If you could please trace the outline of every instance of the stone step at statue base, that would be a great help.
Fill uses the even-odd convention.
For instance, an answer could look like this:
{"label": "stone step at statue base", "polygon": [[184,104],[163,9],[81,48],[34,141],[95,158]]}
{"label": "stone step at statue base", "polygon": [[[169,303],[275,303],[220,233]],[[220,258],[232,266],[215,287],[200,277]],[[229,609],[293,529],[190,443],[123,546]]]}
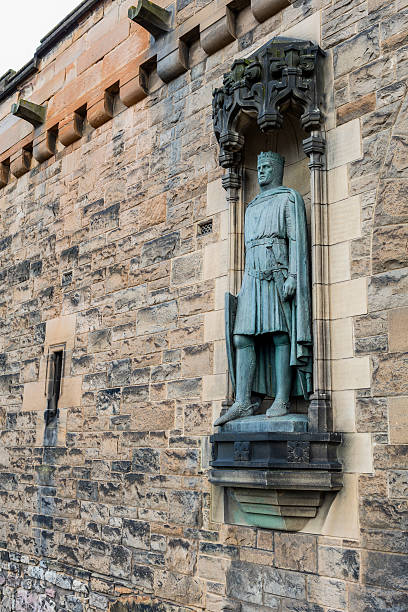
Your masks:
{"label": "stone step at statue base", "polygon": [[221,428],[222,433],[255,432],[307,432],[308,428],[308,417],[304,414],[288,414],[280,417],[266,417],[266,415],[256,415],[234,420],[227,423]]}

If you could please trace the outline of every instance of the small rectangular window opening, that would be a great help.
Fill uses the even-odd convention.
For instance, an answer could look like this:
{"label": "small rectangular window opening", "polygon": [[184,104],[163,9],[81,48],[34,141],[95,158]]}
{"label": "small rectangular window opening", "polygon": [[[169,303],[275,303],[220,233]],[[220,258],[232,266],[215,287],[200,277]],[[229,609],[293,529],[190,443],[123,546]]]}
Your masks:
{"label": "small rectangular window opening", "polygon": [[213,220],[211,219],[209,220],[199,224],[198,227],[198,235],[201,236],[207,235],[213,232]]}
{"label": "small rectangular window opening", "polygon": [[47,392],[47,408],[45,414],[45,419],[46,425],[51,424],[58,416],[58,404],[61,393],[61,383],[63,375],[63,368],[64,352],[63,348],[58,350],[54,350],[49,353],[48,360]]}

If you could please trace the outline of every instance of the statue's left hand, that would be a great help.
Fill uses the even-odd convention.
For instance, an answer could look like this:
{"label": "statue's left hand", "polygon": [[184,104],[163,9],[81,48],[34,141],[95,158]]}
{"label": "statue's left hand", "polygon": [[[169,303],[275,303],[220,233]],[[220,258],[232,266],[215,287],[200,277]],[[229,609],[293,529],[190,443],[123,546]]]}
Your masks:
{"label": "statue's left hand", "polygon": [[288,276],[284,284],[283,291],[283,296],[285,300],[287,300],[291,298],[295,295],[296,289],[296,279],[292,276]]}

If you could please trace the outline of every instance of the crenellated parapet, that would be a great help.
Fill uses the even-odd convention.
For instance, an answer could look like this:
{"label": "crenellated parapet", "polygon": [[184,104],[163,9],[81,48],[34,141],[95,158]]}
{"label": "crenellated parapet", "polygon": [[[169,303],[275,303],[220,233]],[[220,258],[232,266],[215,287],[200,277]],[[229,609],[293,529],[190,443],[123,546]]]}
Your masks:
{"label": "crenellated parapet", "polygon": [[[54,156],[56,152],[72,145],[82,137],[86,126],[96,130],[111,120],[115,113],[115,100],[128,107],[138,104],[153,91],[185,73],[193,66],[192,55],[204,58],[212,55],[235,41],[238,37],[237,26],[240,14],[245,11],[258,24],[275,15],[291,3],[286,0],[222,0],[214,7],[212,3],[197,11],[183,22],[178,22],[176,2],[139,0],[134,6],[124,6],[115,22],[104,10],[102,0],[87,0],[43,38],[32,60],[17,72],[10,70],[0,79],[0,141],[0,154],[1,186],[5,187],[11,174],[17,178],[30,170],[35,163],[43,163]],[[13,113],[22,120],[9,126],[9,122],[1,122],[6,118],[8,101],[17,105],[18,111]],[[40,122],[34,113],[27,115],[29,106],[33,109],[46,108],[46,113]],[[90,35],[91,44],[83,44],[83,52],[78,52],[79,38]],[[101,36],[91,34],[95,25]]]}

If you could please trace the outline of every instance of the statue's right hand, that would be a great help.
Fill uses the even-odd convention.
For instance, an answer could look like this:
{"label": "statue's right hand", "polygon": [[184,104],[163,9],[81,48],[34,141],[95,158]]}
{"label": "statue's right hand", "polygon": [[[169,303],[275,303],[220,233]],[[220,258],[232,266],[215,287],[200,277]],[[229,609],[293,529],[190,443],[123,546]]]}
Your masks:
{"label": "statue's right hand", "polygon": [[283,296],[285,300],[287,300],[291,298],[295,295],[296,289],[296,279],[292,276],[288,276],[284,284],[283,291]]}

